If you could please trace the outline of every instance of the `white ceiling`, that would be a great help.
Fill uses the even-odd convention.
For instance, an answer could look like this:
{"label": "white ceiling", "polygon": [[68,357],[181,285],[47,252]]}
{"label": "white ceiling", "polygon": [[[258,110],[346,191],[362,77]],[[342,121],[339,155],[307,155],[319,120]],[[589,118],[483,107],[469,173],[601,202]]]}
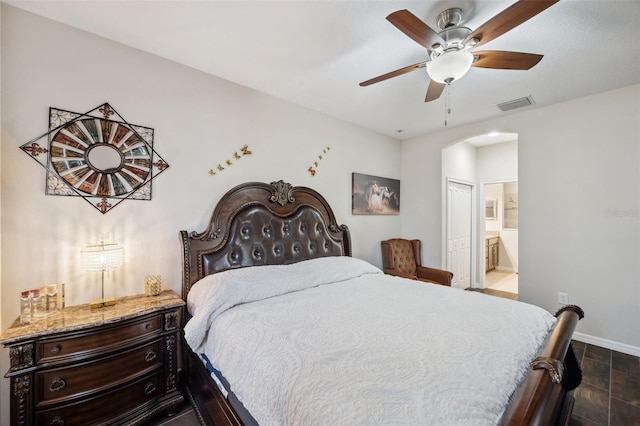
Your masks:
{"label": "white ceiling", "polygon": [[[405,139],[444,129],[445,113],[445,94],[435,102],[424,103],[429,80],[423,69],[366,87],[359,87],[358,82],[425,60],[427,51],[402,33],[384,18],[398,9],[408,9],[433,29],[437,29],[435,19],[440,12],[451,7],[461,7],[465,12],[464,25],[473,30],[511,4],[514,0],[358,1],[269,1],[5,1],[9,4],[104,37],[175,61],[205,72],[398,139]],[[467,75],[450,86],[450,114],[447,118],[449,128],[506,114],[496,107],[497,103],[530,95],[535,100],[535,108],[621,87],[640,83],[640,0],[589,1],[585,0],[562,0],[525,23],[475,50],[507,50],[544,54],[542,61],[528,72],[472,68]]]}

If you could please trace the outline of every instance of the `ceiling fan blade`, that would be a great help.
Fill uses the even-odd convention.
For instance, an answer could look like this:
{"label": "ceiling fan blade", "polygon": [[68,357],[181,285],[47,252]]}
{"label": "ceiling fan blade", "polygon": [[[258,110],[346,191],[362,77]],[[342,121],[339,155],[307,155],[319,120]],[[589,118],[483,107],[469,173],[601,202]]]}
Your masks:
{"label": "ceiling fan blade", "polygon": [[398,10],[385,18],[401,31],[416,42],[429,50],[433,50],[435,45],[445,45],[446,43],[437,33],[417,17],[407,10]]}
{"label": "ceiling fan blade", "polygon": [[466,37],[463,43],[465,44],[470,40],[474,38],[480,41],[473,47],[479,46],[498,37],[530,19],[545,10],[560,0],[520,0],[486,22]]}
{"label": "ceiling fan blade", "polygon": [[382,75],[368,80],[360,83],[358,84],[363,87],[386,80],[390,78],[396,77],[426,66],[426,61],[424,61],[419,63],[405,67]]}
{"label": "ceiling fan blade", "polygon": [[499,69],[522,70],[528,70],[537,64],[543,57],[543,55],[518,52],[502,51],[482,51],[478,52],[472,52],[474,56],[479,58],[472,63],[472,67]]}
{"label": "ceiling fan blade", "polygon": [[425,100],[425,102],[429,102],[437,99],[440,97],[446,86],[446,84],[436,82],[432,80],[429,85]]}

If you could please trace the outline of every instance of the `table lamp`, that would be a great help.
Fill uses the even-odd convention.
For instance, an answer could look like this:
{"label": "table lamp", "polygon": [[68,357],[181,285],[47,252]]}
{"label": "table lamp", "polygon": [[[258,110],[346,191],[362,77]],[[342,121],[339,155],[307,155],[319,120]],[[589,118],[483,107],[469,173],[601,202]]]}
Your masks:
{"label": "table lamp", "polygon": [[86,271],[96,271],[101,272],[101,278],[102,298],[91,302],[91,308],[100,308],[115,305],[115,298],[105,298],[104,293],[104,277],[105,271],[114,269],[124,264],[124,251],[122,247],[114,243],[105,243],[102,240],[99,244],[86,246],[81,252],[81,259],[82,269]]}

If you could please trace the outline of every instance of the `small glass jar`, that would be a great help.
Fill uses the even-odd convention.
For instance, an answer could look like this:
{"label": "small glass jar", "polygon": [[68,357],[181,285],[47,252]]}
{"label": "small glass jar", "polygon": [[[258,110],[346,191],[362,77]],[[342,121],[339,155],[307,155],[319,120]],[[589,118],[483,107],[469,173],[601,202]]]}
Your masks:
{"label": "small glass jar", "polygon": [[150,275],[145,277],[145,296],[154,296],[158,295],[161,291],[161,275]]}
{"label": "small glass jar", "polygon": [[58,290],[56,284],[46,286],[47,304],[46,311],[50,312],[54,311],[58,309]]}
{"label": "small glass jar", "polygon": [[27,324],[31,323],[32,315],[32,302],[31,295],[30,291],[22,291],[20,297],[20,324]]}
{"label": "small glass jar", "polygon": [[32,318],[34,319],[41,318],[46,316],[46,295],[41,293],[39,289],[34,289],[30,291],[32,302]]}

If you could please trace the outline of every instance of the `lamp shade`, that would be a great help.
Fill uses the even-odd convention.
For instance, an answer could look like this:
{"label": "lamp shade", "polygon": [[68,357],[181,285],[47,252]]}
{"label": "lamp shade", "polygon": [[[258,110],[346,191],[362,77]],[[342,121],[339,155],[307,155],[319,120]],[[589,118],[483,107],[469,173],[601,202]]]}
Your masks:
{"label": "lamp shade", "polygon": [[449,51],[451,52],[446,52],[436,57],[427,64],[427,72],[432,80],[442,84],[449,84],[465,75],[470,68],[473,61],[473,54],[467,51]]}
{"label": "lamp shade", "polygon": [[122,247],[117,244],[111,243],[102,243],[95,245],[90,245],[81,250],[81,266],[84,271],[107,271],[118,267],[124,264],[124,251]]}

